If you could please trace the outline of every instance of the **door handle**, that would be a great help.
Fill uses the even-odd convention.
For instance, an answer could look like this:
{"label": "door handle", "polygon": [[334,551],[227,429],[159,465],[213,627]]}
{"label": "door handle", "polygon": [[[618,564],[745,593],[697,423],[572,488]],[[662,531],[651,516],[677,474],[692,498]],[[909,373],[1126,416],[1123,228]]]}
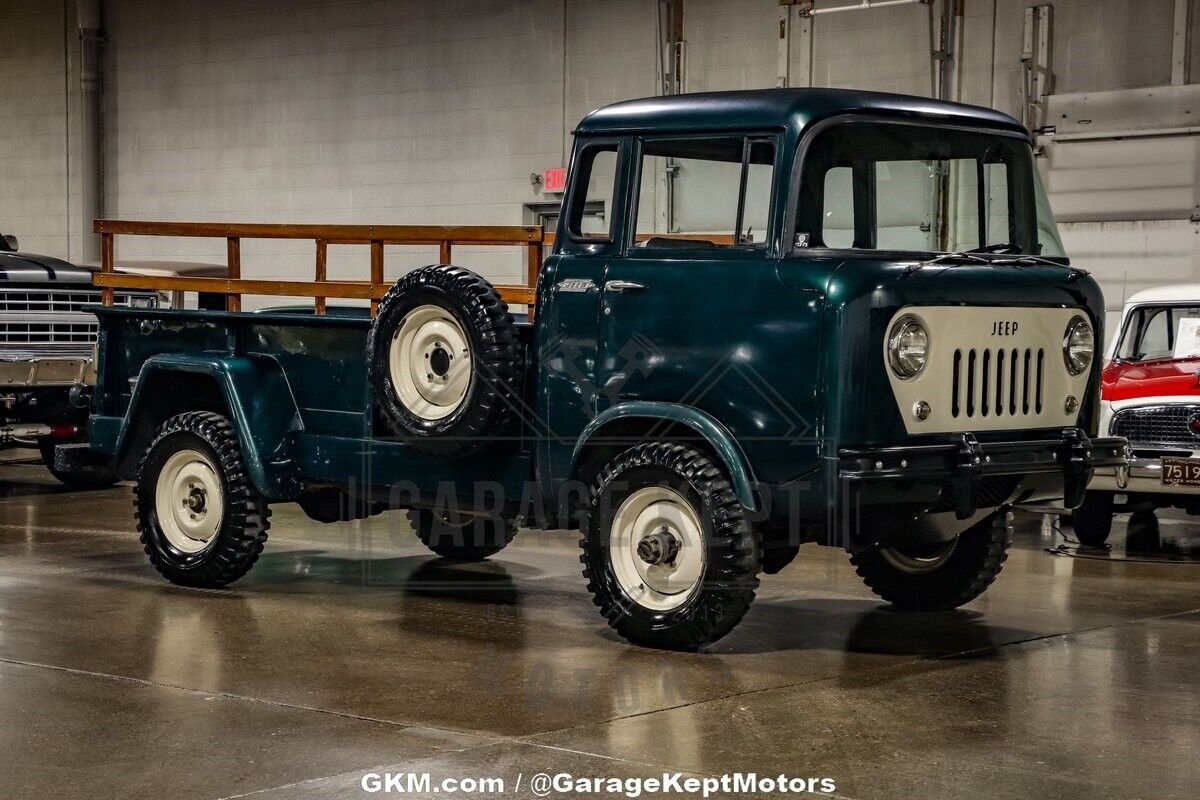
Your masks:
{"label": "door handle", "polygon": [[604,285],[606,290],[615,292],[638,291],[644,290],[646,287],[643,285],[635,282],[622,280],[609,280]]}

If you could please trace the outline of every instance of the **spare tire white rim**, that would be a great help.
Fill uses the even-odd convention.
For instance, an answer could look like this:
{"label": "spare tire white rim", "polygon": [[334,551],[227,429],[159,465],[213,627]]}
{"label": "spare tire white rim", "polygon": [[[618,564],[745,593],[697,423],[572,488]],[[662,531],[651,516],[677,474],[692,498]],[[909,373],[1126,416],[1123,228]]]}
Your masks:
{"label": "spare tire white rim", "polygon": [[640,606],[655,611],[668,611],[683,605],[699,587],[705,571],[706,557],[702,524],[694,506],[676,490],[660,486],[641,488],[628,496],[617,509],[609,534],[609,556],[613,574],[623,591]]}
{"label": "spare tire white rim", "polygon": [[398,327],[390,343],[389,354],[390,377],[398,399],[408,411],[423,420],[431,421],[443,419],[454,413],[463,403],[468,393],[471,377],[471,353],[469,340],[461,325],[449,311],[437,305],[422,305],[409,312]]}
{"label": "spare tire white rim", "polygon": [[159,472],[155,492],[156,512],[160,528],[172,547],[184,553],[191,554],[202,551],[215,539],[222,525],[224,509],[224,498],[220,477],[211,459],[204,453],[191,449],[184,449],[171,454]]}

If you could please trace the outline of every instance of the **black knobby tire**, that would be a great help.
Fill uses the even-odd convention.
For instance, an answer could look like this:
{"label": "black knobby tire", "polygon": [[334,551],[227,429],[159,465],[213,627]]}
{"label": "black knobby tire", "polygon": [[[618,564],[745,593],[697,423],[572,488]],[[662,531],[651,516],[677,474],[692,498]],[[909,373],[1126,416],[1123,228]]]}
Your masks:
{"label": "black knobby tire", "polygon": [[[210,588],[228,585],[248,572],[258,559],[268,535],[270,513],[266,501],[259,493],[248,476],[235,429],[225,417],[212,412],[188,412],[168,419],[157,431],[140,464],[134,495],[135,517],[141,541],[152,565],[167,579],[178,585]],[[206,547],[198,552],[185,552],[172,545],[160,523],[156,492],[159,474],[170,457],[185,448],[204,454],[216,468],[224,498],[220,528]]]}
{"label": "black knobby tire", "polygon": [[503,550],[513,539],[518,530],[511,520],[495,516],[478,516],[462,521],[449,521],[428,509],[412,509],[407,512],[407,517],[415,533],[425,546],[439,556],[456,561],[481,561]]}
{"label": "black knobby tire", "polygon": [[[516,329],[508,307],[490,283],[472,271],[449,265],[432,265],[412,271],[399,280],[382,299],[368,338],[367,353],[371,390],[382,419],[395,435],[427,453],[452,457],[473,451],[510,428],[518,390],[520,357]],[[406,406],[399,396],[390,367],[390,347],[408,313],[429,304],[447,310],[459,324],[470,342],[471,374],[466,396],[453,412],[439,419],[427,419]]]}
{"label": "black knobby tire", "polygon": [[[580,557],[589,592],[610,626],[625,639],[640,645],[673,650],[695,650],[728,634],[744,616],[753,601],[761,568],[762,548],[759,535],[752,527],[725,474],[708,455],[695,448],[672,442],[637,444],[604,466],[595,482],[583,520]],[[610,534],[614,519],[624,500],[647,486],[672,489],[691,506],[700,522],[705,546],[703,571],[694,591],[678,606],[665,610],[652,609],[638,602],[623,588],[615,572],[610,551]]]}
{"label": "black knobby tire", "polygon": [[1114,495],[1110,492],[1087,491],[1082,504],[1073,511],[1072,522],[1075,536],[1080,543],[1093,547],[1103,547],[1110,535],[1113,521]]}
{"label": "black knobby tire", "polygon": [[[946,610],[956,608],[978,597],[995,579],[1001,571],[1011,543],[1011,522],[1008,510],[1002,510],[973,526],[946,545],[909,549],[905,552],[887,552],[878,548],[857,553],[850,559],[857,573],[874,593],[900,610],[923,611]],[[923,571],[897,566],[901,560],[916,558],[931,558],[944,547],[952,547],[952,551],[936,566]]]}
{"label": "black knobby tire", "polygon": [[54,465],[54,451],[57,441],[50,439],[39,440],[39,448],[44,464],[56,480],[71,489],[88,490],[107,488],[117,483],[118,479],[113,468],[109,465],[85,465],[73,470],[59,470]]}

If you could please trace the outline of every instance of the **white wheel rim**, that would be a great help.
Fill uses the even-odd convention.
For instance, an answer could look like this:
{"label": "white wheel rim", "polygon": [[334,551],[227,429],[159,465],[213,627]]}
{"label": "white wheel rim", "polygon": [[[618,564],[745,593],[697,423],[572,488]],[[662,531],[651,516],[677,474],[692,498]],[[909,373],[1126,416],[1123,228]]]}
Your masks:
{"label": "white wheel rim", "polygon": [[206,548],[219,532],[223,519],[224,501],[220,478],[212,461],[203,453],[189,448],[172,454],[159,472],[155,493],[156,511],[160,527],[171,546],[184,553],[196,553]]}
{"label": "white wheel rim", "polygon": [[440,420],[450,415],[461,406],[468,392],[471,376],[471,356],[469,340],[462,327],[449,311],[437,305],[422,305],[407,314],[393,336],[389,350],[389,371],[398,399],[411,413],[424,420]]}
{"label": "white wheel rim", "polygon": [[958,539],[956,538],[937,551],[926,556],[915,556],[894,548],[885,548],[880,551],[883,556],[896,570],[910,574],[919,574],[935,571],[945,564],[949,559],[956,548]]}
{"label": "white wheel rim", "polygon": [[[609,555],[613,573],[621,588],[633,601],[646,608],[657,611],[666,611],[679,607],[690,598],[699,586],[705,570],[706,556],[702,524],[695,509],[681,494],[669,488],[654,486],[637,490],[622,502],[614,517],[609,536]],[[638,545],[647,537],[663,533],[670,535],[679,549],[668,563],[648,563],[638,552]]]}

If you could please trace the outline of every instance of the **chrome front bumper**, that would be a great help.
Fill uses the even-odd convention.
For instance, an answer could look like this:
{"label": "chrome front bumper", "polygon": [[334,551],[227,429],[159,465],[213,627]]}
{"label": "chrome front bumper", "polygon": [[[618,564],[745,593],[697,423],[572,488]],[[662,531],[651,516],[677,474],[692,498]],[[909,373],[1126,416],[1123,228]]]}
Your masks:
{"label": "chrome front bumper", "polygon": [[26,356],[7,356],[0,354],[0,390],[69,387],[80,384],[87,385],[95,385],[95,372],[93,359],[88,357]]}

